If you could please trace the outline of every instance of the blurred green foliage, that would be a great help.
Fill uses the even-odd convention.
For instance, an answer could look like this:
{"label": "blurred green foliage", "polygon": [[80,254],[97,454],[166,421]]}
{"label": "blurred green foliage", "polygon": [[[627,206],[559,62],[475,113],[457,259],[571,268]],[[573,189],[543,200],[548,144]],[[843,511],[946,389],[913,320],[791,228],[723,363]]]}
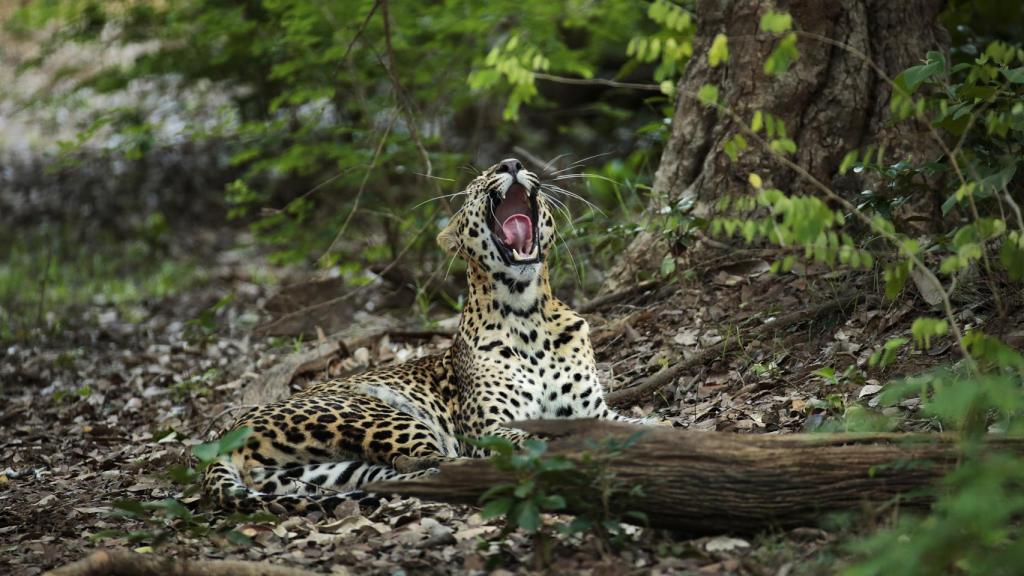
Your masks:
{"label": "blurred green foliage", "polygon": [[196,264],[186,259],[167,258],[162,248],[163,233],[158,231],[129,242],[121,242],[108,239],[98,244],[84,245],[76,239],[76,232],[66,227],[42,225],[36,229],[0,232],[0,342],[10,340],[25,340],[37,329],[59,332],[65,321],[64,312],[74,309],[79,310],[96,305],[112,305],[118,309],[122,318],[133,319],[133,305],[149,298],[159,299],[201,281],[203,274]]}
{"label": "blurred green foliage", "polygon": [[[217,127],[216,136],[229,136],[232,163],[243,174],[225,190],[231,217],[247,221],[258,238],[274,247],[275,262],[316,263],[359,277],[367,264],[400,258],[425,272],[447,268],[432,239],[450,210],[445,198],[494,161],[525,150],[538,165],[568,153],[558,166],[599,154],[573,171],[591,170],[615,181],[579,179],[573,187],[604,210],[617,212],[618,224],[645,204],[636,194],[649,182],[666,130],[671,100],[662,94],[592,86],[566,86],[538,81],[536,75],[546,73],[673,83],[688,59],[694,27],[686,2],[493,1],[391,2],[384,0],[207,0],[153,1],[35,0],[14,13],[7,28],[26,33],[60,22],[48,45],[51,50],[70,42],[149,43],[131,65],[106,67],[81,83],[82,90],[117,91],[138,79],[173,78],[183,85],[211,81],[231,96],[233,122]],[[556,281],[594,285],[586,264],[598,251],[584,240],[609,228],[608,220],[579,208],[571,218],[581,233],[567,235],[566,245],[582,257],[555,261]],[[147,132],[138,119],[113,116],[103,120],[124,137]],[[186,126],[188,139],[209,137],[209,125]],[[66,145],[74,151],[88,142],[87,138]]]}

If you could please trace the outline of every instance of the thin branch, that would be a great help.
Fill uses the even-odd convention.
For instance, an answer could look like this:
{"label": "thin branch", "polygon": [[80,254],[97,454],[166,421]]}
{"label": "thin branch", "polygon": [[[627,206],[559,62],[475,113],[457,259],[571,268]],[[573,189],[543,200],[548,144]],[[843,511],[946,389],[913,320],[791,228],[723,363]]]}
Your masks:
{"label": "thin branch", "polygon": [[1019,227],[1022,233],[1024,233],[1024,217],[1022,214],[1021,208],[1013,198],[1005,183],[1002,188],[1007,202],[1015,213]]}
{"label": "thin branch", "polygon": [[346,60],[350,52],[365,30],[368,24],[378,8],[383,4],[382,0],[377,0],[365,17],[357,30],[356,34],[350,41],[346,48],[345,52],[339,60],[339,66],[342,61]]}
{"label": "thin branch", "polygon": [[411,136],[419,152],[425,167],[425,172],[428,177],[432,175],[432,164],[427,151],[420,137],[416,121],[416,114],[413,105],[396,72],[395,56],[391,38],[391,29],[390,18],[387,0],[379,0],[383,22],[387,60],[386,64],[382,62],[397,93],[401,103],[400,108],[405,114],[405,120],[408,125]]}
{"label": "thin branch", "polygon": [[346,230],[358,208],[368,180],[375,167],[392,128],[397,118],[397,114],[393,114],[390,119],[380,140],[376,148],[362,180],[352,207],[338,232],[320,259],[324,258],[331,252]]}
{"label": "thin branch", "polygon": [[589,79],[565,77],[545,73],[535,72],[533,74],[534,78],[562,84],[575,85],[599,85],[611,87],[661,92],[661,87],[656,84],[635,83],[621,82],[613,80],[598,78]]}
{"label": "thin branch", "polygon": [[[324,309],[346,300],[376,285],[372,282],[364,285],[358,286],[347,292],[339,296],[283,315],[275,321],[279,322],[316,310]],[[437,208],[427,217],[424,225],[417,230],[399,253],[388,265],[376,275],[383,276],[392,270],[401,260],[404,256],[419,239],[428,228],[432,225],[437,214]]]}
{"label": "thin branch", "polygon": [[740,348],[744,339],[759,338],[768,333],[782,329],[798,323],[812,320],[854,304],[859,300],[872,301],[877,298],[857,293],[849,293],[824,303],[806,308],[774,319],[749,332],[744,338],[729,338],[713,346],[705,349],[691,357],[666,368],[646,378],[635,385],[608,393],[604,398],[609,405],[620,406],[628,404],[672,382],[679,376],[691,368],[733,352]]}

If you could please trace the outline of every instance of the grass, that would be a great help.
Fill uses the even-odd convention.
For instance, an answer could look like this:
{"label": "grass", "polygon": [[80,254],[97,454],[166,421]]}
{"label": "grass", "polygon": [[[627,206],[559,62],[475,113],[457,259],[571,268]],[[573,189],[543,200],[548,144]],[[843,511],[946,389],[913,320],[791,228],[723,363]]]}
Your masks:
{"label": "grass", "polygon": [[40,331],[58,331],[71,320],[82,316],[81,311],[92,306],[114,305],[130,316],[130,306],[146,300],[164,298],[199,282],[203,276],[195,263],[170,258],[158,237],[147,236],[127,241],[107,237],[81,242],[74,230],[66,226],[41,225],[28,230],[0,231],[0,342],[29,340]]}

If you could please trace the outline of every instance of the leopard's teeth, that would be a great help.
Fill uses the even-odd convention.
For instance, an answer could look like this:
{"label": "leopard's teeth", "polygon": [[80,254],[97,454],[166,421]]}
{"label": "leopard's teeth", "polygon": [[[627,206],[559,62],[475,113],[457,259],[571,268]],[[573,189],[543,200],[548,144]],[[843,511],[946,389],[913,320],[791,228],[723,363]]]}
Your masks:
{"label": "leopard's teeth", "polygon": [[531,259],[531,258],[535,257],[537,252],[535,247],[533,251],[528,255],[524,255],[519,252],[515,247],[511,249],[514,259],[518,261]]}
{"label": "leopard's teeth", "polygon": [[539,246],[535,244],[534,245],[530,255],[531,258],[536,258],[538,255],[539,250]]}

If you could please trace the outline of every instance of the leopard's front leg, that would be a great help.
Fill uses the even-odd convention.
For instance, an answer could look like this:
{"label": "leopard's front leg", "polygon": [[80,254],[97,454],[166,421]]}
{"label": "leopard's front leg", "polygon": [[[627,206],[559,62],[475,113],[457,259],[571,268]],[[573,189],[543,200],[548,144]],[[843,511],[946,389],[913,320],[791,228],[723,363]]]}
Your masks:
{"label": "leopard's front leg", "polygon": [[632,417],[621,414],[613,410],[602,401],[599,407],[597,417],[601,419],[615,421],[626,422],[635,424],[657,426],[666,426],[670,427],[674,425],[672,421],[666,419],[659,416],[652,415],[645,417]]}
{"label": "leopard's front leg", "polygon": [[[522,447],[523,443],[528,439],[535,438],[535,436],[521,430],[499,425],[494,425],[472,436],[474,438],[481,438],[491,436],[498,437],[507,440],[518,449]],[[491,451],[487,449],[468,443],[463,443],[463,450],[466,456],[473,458],[487,457],[491,455]]]}

